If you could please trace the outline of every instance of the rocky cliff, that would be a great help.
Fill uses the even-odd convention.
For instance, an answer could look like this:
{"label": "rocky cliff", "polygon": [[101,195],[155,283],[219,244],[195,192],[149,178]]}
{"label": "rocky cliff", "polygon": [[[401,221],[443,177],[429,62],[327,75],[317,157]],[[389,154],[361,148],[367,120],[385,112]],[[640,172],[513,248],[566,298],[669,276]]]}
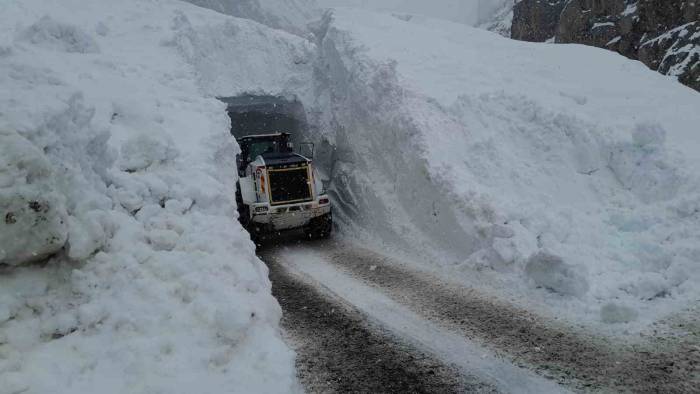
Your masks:
{"label": "rocky cliff", "polygon": [[678,78],[681,82],[700,92],[700,0],[520,0],[514,5],[511,38],[529,41],[553,41],[559,43],[579,43],[613,50],[627,57],[640,60],[653,70]]}

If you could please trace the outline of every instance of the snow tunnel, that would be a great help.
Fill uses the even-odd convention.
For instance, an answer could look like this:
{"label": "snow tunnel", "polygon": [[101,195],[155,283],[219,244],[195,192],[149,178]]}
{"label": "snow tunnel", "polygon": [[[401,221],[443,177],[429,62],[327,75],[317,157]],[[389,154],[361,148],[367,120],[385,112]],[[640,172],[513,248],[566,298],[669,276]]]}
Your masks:
{"label": "snow tunnel", "polygon": [[227,105],[227,112],[231,120],[231,134],[236,138],[249,135],[279,132],[286,132],[291,134],[291,141],[298,146],[302,142],[315,142],[314,161],[320,177],[327,187],[330,182],[329,175],[333,160],[333,149],[326,140],[316,138],[314,133],[315,129],[307,122],[306,109],[303,104],[296,96],[258,95],[245,94],[245,95],[218,98]]}
{"label": "snow tunnel", "polygon": [[287,132],[291,134],[293,142],[303,135],[307,123],[303,104],[295,97],[290,98],[281,96],[261,95],[242,95],[233,97],[222,97],[218,98],[227,105],[227,112],[231,120],[231,134],[237,138],[248,135],[278,132]]}

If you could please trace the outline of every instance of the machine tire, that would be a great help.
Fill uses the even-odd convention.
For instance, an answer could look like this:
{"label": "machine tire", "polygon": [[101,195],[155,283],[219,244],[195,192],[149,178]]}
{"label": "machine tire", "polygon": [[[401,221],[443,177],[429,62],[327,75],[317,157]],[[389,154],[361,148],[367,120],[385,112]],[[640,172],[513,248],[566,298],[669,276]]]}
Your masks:
{"label": "machine tire", "polygon": [[236,190],[235,194],[236,206],[239,216],[239,222],[245,227],[248,221],[248,217],[246,209],[247,208],[243,202],[241,190],[240,186],[240,182],[236,181]]}
{"label": "machine tire", "polygon": [[332,212],[318,217],[313,219],[312,219],[305,229],[305,233],[307,237],[311,239],[326,239],[330,238],[332,231],[333,226],[332,223]]}
{"label": "machine tire", "polygon": [[236,188],[236,198],[237,210],[239,215],[238,219],[241,224],[246,230],[250,232],[250,225],[251,221],[250,216],[250,207],[244,203],[242,197],[240,189],[240,185],[237,181]]}

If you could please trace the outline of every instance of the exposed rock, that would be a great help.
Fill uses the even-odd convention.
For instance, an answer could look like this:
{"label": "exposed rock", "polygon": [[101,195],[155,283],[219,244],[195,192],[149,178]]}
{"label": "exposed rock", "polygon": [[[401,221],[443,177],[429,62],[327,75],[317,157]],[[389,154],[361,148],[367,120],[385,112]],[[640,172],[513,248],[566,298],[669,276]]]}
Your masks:
{"label": "exposed rock", "polygon": [[579,43],[601,47],[607,47],[616,37],[620,36],[619,28],[609,15],[619,15],[625,9],[623,0],[598,1],[586,0],[569,0],[565,6],[560,16],[560,20],[557,27],[556,42],[565,43]]}
{"label": "exposed rock", "polygon": [[693,22],[673,29],[662,35],[643,42],[637,51],[638,59],[651,68],[667,75],[677,76],[680,82],[700,91],[700,22]]}
{"label": "exposed rock", "polygon": [[511,34],[512,38],[529,41],[544,41],[554,37],[556,43],[579,43],[613,50],[627,57],[640,60],[650,68],[664,74],[677,77],[680,82],[700,91],[700,0],[523,0],[515,4]]}
{"label": "exposed rock", "polygon": [[511,29],[511,37],[515,39],[527,41],[545,41],[555,36],[556,30],[559,22],[559,18],[562,11],[568,0],[538,0],[536,1],[522,1],[515,3],[513,11],[513,21]]}

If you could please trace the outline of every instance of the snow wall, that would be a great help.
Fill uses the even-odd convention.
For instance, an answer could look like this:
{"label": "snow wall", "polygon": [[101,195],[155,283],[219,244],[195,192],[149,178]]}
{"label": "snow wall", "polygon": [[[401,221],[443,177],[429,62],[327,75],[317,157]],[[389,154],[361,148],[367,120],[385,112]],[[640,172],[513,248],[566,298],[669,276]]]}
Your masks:
{"label": "snow wall", "polygon": [[467,26],[416,16],[412,18],[340,8],[313,27],[319,48],[314,69],[314,92],[303,99],[309,110],[310,133],[321,148],[317,157],[330,181],[340,231],[451,277],[541,313],[620,333],[691,307],[698,294],[700,250],[696,245],[700,235],[698,177],[700,142],[696,133],[700,99],[695,93],[669,79],[654,75],[639,64],[603,51],[574,45],[557,47],[516,42]]}
{"label": "snow wall", "polygon": [[[279,74],[279,63],[266,68],[276,82],[273,86],[244,84],[223,65],[236,54],[220,52],[221,43],[196,42],[200,55],[192,57],[194,64],[217,78],[203,82],[210,93],[222,96],[235,94],[282,95],[305,106],[308,129],[300,139],[316,142],[316,160],[332,192],[339,231],[450,277],[542,313],[617,332],[639,328],[691,305],[697,297],[698,270],[698,180],[693,174],[698,167],[698,95],[666,78],[656,76],[636,63],[604,51],[574,45],[557,47],[511,41],[469,26],[423,17],[340,8],[309,25],[314,41],[302,41],[290,52],[294,66]],[[246,38],[236,37],[242,47]]]}
{"label": "snow wall", "polygon": [[301,38],[246,19],[237,19],[177,1],[81,1],[24,0],[3,2],[0,18],[0,333],[0,393],[274,393],[298,391],[293,353],[281,339],[278,325],[282,310],[272,295],[265,265],[256,257],[254,244],[235,218],[235,146],[225,105],[210,91],[223,75],[231,82],[226,93],[237,94],[256,90],[278,92],[305,67],[309,45]]}
{"label": "snow wall", "polygon": [[184,0],[193,4],[225,14],[241,18],[253,20],[273,28],[284,30],[290,33],[302,36],[307,36],[306,24],[320,17],[321,13],[318,9],[314,0]]}

